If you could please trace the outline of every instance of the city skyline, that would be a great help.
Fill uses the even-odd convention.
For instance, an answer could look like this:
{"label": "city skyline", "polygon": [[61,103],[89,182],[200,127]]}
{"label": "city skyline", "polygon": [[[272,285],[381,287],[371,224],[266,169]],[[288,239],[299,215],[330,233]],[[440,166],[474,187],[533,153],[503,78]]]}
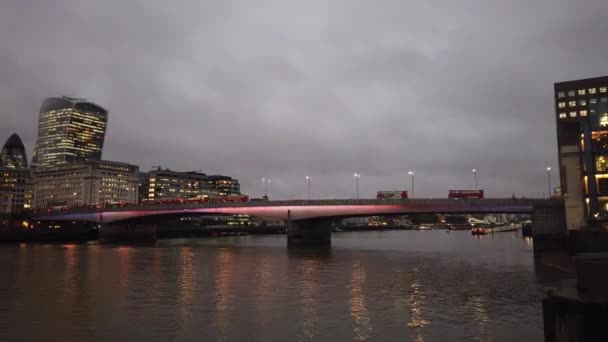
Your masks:
{"label": "city skyline", "polygon": [[[491,197],[522,195],[532,196],[547,193],[545,167],[555,168],[553,183],[558,185],[553,91],[554,82],[606,75],[603,65],[606,53],[599,44],[608,25],[598,18],[607,5],[599,1],[574,4],[545,1],[536,5],[486,4],[474,10],[458,4],[444,4],[445,13],[432,11],[433,6],[416,7],[415,14],[422,19],[402,20],[409,7],[386,0],[382,6],[354,5],[338,10],[337,2],[299,4],[299,9],[276,3],[270,12],[258,7],[186,3],[192,11],[172,11],[158,5],[114,11],[112,3],[71,5],[67,0],[56,8],[3,3],[0,16],[7,27],[0,35],[8,43],[0,103],[4,123],[0,128],[0,138],[5,139],[15,132],[21,136],[31,157],[35,140],[38,107],[44,98],[64,94],[85,97],[109,110],[108,134],[104,148],[104,159],[135,163],[145,172],[155,164],[181,171],[202,169],[207,173],[228,174],[240,180],[243,193],[262,196],[264,189],[263,177],[273,179],[268,191],[271,198],[305,198],[307,190],[306,175],[312,178],[312,197],[354,197],[355,189],[354,172],[359,173],[360,197],[371,197],[379,190],[410,189],[409,171],[416,172],[416,197],[446,197],[448,189],[474,187],[472,169],[476,169],[480,187]],[[62,17],[55,30],[44,31],[34,25],[44,17]],[[111,14],[115,25],[99,29],[104,17]],[[160,33],[156,25],[155,15],[162,15],[165,23]],[[35,59],[32,47],[46,51],[43,59]],[[74,30],[86,18],[91,29]],[[153,30],[161,39],[146,40]],[[80,47],[73,55],[64,52],[74,46]],[[353,22],[338,15],[347,10],[345,17],[361,19]],[[134,16],[143,8],[148,15]],[[582,21],[595,23],[577,27]],[[479,30],[484,22],[488,30]]]}

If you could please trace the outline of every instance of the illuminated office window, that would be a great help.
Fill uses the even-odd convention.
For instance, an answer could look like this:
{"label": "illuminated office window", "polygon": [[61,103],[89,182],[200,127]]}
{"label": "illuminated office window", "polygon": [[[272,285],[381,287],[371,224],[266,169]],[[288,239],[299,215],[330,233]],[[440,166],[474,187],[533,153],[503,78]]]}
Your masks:
{"label": "illuminated office window", "polygon": [[576,105],[576,101],[569,101],[568,103],[569,107],[575,107]]}
{"label": "illuminated office window", "polygon": [[577,95],[584,95],[586,94],[586,90],[584,89],[579,89],[577,93],[579,94]]}

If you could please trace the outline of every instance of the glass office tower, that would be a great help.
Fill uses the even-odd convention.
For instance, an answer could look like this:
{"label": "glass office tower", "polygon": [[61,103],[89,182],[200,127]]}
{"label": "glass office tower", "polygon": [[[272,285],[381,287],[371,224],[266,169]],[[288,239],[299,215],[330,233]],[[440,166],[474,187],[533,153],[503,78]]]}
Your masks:
{"label": "glass office tower", "polygon": [[41,106],[38,131],[38,137],[34,151],[31,165],[32,169],[54,167],[78,161],[91,160],[100,160],[101,158],[107,123],[108,111],[96,104],[89,102],[84,99],[62,97],[46,99]]}

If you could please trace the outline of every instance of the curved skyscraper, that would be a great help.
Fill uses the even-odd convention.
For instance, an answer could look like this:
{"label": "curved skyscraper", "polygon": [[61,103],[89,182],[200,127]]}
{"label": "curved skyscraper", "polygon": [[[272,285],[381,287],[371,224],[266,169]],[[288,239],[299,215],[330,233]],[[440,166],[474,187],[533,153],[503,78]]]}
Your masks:
{"label": "curved skyscraper", "polygon": [[107,110],[98,105],[82,99],[68,97],[48,98],[42,104],[39,119],[38,138],[35,146],[31,168],[48,168],[84,160],[100,160],[106,131],[108,114]]}
{"label": "curved skyscraper", "polygon": [[0,168],[19,169],[25,169],[28,167],[26,153],[25,148],[19,136],[16,133],[11,135],[5,143],[0,153]]}

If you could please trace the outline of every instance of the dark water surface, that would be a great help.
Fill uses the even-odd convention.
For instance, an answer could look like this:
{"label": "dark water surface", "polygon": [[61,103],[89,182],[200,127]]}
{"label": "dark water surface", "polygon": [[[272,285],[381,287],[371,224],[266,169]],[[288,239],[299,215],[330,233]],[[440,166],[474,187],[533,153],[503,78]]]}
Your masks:
{"label": "dark water surface", "polygon": [[254,236],[201,239],[164,240],[150,246],[126,246],[90,244],[26,244],[0,247],[0,340],[39,341],[191,341],[289,341],[304,340],[337,341],[365,340],[398,341],[543,341],[542,318],[543,278],[534,267],[531,241],[522,239],[519,233],[504,233],[476,238],[465,232],[425,231],[335,233],[330,249],[287,249],[285,236]]}

